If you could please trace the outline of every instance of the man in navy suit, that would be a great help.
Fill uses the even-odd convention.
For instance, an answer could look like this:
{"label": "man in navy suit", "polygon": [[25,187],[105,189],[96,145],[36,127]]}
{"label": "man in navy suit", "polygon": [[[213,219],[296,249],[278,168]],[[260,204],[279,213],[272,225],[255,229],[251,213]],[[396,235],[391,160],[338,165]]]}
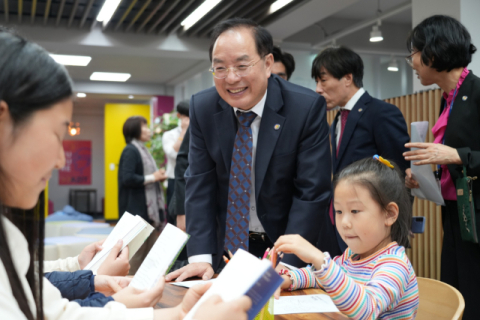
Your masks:
{"label": "man in navy suit", "polygon": [[[339,106],[339,110],[330,128],[332,167],[334,175],[355,161],[378,154],[383,157],[394,161],[404,173],[409,164],[402,155],[407,149],[403,146],[410,140],[404,117],[399,109],[395,106],[370,96],[363,88],[363,61],[357,53],[345,47],[327,48],[316,56],[312,66],[312,76],[317,82],[316,92],[323,96],[326,100],[328,111]],[[347,246],[337,233],[337,237],[341,250],[345,250]],[[330,207],[330,219],[334,219],[334,209]]]}
{"label": "man in navy suit", "polygon": [[[190,104],[190,142],[189,167],[186,173],[186,227],[190,238],[187,246],[190,264],[168,275],[167,281],[175,278],[179,281],[192,276],[199,276],[205,279],[210,279],[219,266],[232,233],[239,232],[238,239],[234,244],[246,249],[256,256],[262,256],[266,248],[272,246],[279,236],[286,234],[299,234],[314,244],[321,232],[325,241],[319,244],[319,248],[328,251],[331,244],[337,247],[332,225],[328,220],[328,208],[330,196],[331,161],[324,98],[305,88],[290,83],[270,73],[274,62],[272,53],[273,43],[271,35],[262,27],[250,20],[232,19],[220,23],[213,31],[210,51],[215,87],[193,95]],[[228,228],[233,211],[239,208],[238,198],[246,200],[246,207],[238,218],[246,230],[239,227]],[[231,190],[236,190],[235,180],[246,166],[252,169],[247,171],[246,178],[239,182],[241,194],[232,197]],[[303,265],[295,255],[286,255],[283,261],[290,264]],[[243,139],[250,142],[244,147],[236,147],[242,132],[247,134]],[[244,118],[252,116],[253,122],[245,124]],[[251,151],[243,161],[243,149]]]}

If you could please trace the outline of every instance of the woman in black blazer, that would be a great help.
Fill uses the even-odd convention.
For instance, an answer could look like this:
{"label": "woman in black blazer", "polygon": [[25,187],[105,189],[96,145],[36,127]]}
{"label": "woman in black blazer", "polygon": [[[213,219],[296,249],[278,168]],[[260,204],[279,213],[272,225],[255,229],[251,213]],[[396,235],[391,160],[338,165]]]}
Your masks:
{"label": "woman in black blazer", "polygon": [[[457,288],[464,295],[465,303],[464,320],[480,319],[480,312],[478,308],[480,284],[480,244],[462,240],[460,228],[455,182],[461,173],[463,166],[467,167],[467,175],[480,177],[480,79],[465,67],[471,62],[472,55],[476,50],[470,39],[470,34],[460,22],[448,16],[432,16],[419,24],[410,34],[407,44],[411,54],[407,59],[423,85],[437,84],[444,91],[439,119],[432,130],[435,138],[435,143],[407,143],[406,148],[420,148],[415,151],[409,151],[404,154],[406,160],[415,161],[417,165],[426,164],[440,165],[441,175],[441,189],[446,204],[442,208],[442,218],[444,233],[441,262],[441,280]],[[480,179],[473,181],[473,198],[475,206],[477,233],[480,233]],[[419,185],[412,177],[410,169],[406,171],[406,187],[415,188]]]}
{"label": "woman in black blazer", "polygon": [[151,136],[151,132],[144,117],[139,116],[135,116],[127,119],[123,127],[123,133],[127,144],[122,153],[120,160],[118,175],[119,197],[118,201],[119,207],[119,218],[126,211],[134,215],[138,215],[155,227],[156,229],[138,251],[130,261],[131,268],[129,274],[134,274],[155,242],[159,231],[165,220],[165,203],[162,188],[160,182],[164,181],[167,177],[163,169],[158,169],[154,160],[144,143],[150,140]]}

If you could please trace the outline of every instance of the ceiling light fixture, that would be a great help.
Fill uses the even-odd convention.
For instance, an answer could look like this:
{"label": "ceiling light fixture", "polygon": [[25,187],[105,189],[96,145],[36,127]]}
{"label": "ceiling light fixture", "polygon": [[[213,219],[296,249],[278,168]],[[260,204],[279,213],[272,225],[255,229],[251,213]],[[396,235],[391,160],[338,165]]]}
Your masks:
{"label": "ceiling light fixture", "polygon": [[74,122],[70,122],[68,128],[68,132],[70,136],[74,136],[79,135],[81,130],[79,122],[75,123]]}
{"label": "ceiling light fixture", "polygon": [[104,27],[109,22],[119,5],[121,1],[122,0],[106,0],[103,5],[98,15],[97,16],[96,20],[103,23]]}
{"label": "ceiling light fixture", "polygon": [[278,0],[271,4],[271,5],[268,13],[271,14],[277,11],[293,1],[294,0]]}
{"label": "ceiling light fixture", "polygon": [[181,24],[184,28],[184,30],[187,30],[200,20],[202,18],[218,4],[221,0],[206,0],[194,11],[185,19],[181,22]]}
{"label": "ceiling light fixture", "polygon": [[370,42],[378,42],[383,41],[383,38],[381,30],[379,28],[381,25],[381,21],[379,20],[377,24],[372,27],[372,30],[370,34]]}
{"label": "ceiling light fixture", "polygon": [[90,80],[95,81],[106,81],[123,82],[127,81],[131,76],[131,74],[127,73],[121,73],[101,72],[93,72],[91,76],[90,75]]}
{"label": "ceiling light fixture", "polygon": [[67,55],[51,54],[49,55],[58,63],[63,65],[78,66],[87,66],[92,59],[92,57],[88,56]]}
{"label": "ceiling light fixture", "polygon": [[399,70],[398,64],[396,60],[397,59],[392,58],[392,59],[389,64],[387,70],[388,68],[388,71],[394,72],[398,72]]}
{"label": "ceiling light fixture", "polygon": [[86,97],[86,93],[77,93],[76,97],[77,96],[79,98],[85,98]]}

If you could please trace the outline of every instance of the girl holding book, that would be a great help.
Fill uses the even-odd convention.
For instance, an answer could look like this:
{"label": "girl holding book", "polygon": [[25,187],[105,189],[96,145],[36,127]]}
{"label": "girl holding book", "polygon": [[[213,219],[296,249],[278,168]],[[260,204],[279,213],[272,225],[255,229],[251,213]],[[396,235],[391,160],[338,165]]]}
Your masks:
{"label": "girl holding book", "polygon": [[[72,116],[72,82],[65,68],[54,61],[44,49],[0,27],[0,319],[50,320],[141,319],[181,320],[209,287],[201,286],[189,290],[178,307],[155,310],[152,308],[162,297],[164,279],[160,280],[152,289],[143,290],[127,287],[114,294],[113,299],[102,308],[88,308],[62,298],[59,290],[43,277],[44,217],[37,202],[53,171],[64,166],[65,160],[62,142]],[[250,306],[250,300],[246,297],[226,303],[214,296],[198,310],[195,316],[197,320],[230,319],[246,319],[246,312]]]}
{"label": "girl holding book", "polygon": [[395,165],[376,155],[377,159],[366,159],[355,162],[341,171],[334,181],[336,225],[339,233],[348,246],[343,255],[331,258],[328,252],[322,252],[298,235],[286,235],[279,238],[275,244],[276,250],[297,255],[300,259],[313,266],[296,270],[280,270],[284,281],[281,289],[292,290],[307,288],[323,288],[330,296],[341,312],[353,319],[414,319],[418,308],[418,288],[415,273],[404,249],[409,246],[409,234],[412,211],[410,200],[404,185],[401,173]]}

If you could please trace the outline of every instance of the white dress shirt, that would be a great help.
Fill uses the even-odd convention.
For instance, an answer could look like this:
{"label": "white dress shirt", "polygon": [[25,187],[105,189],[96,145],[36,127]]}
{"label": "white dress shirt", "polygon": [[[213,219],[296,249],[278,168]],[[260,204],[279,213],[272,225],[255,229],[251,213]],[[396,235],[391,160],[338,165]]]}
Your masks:
{"label": "white dress shirt", "polygon": [[[346,110],[351,111],[356,104],[360,98],[365,92],[364,88],[360,88],[352,97],[347,103],[344,107],[340,107],[340,110]],[[338,146],[339,141],[340,137],[341,125],[341,114],[338,119],[337,124],[335,128],[336,140],[336,146]]]}
{"label": "white dress shirt", "polygon": [[173,147],[176,142],[179,138],[181,133],[181,124],[179,119],[179,125],[175,128],[171,130],[165,132],[162,137],[162,141],[163,149],[167,158],[167,162],[166,173],[168,179],[175,179],[175,172],[176,159],[178,152]]}
{"label": "white dress shirt", "polygon": [[[250,196],[250,213],[249,230],[256,232],[265,232],[265,231],[258,217],[256,209],[255,190],[255,168],[256,150],[259,130],[267,95],[267,90],[262,98],[252,109],[248,110],[242,110],[237,108],[233,108],[236,117],[237,110],[241,112],[253,112],[257,115],[251,125],[252,133],[253,146],[252,155],[252,172]],[[212,254],[204,254],[192,256],[188,258],[189,263],[200,262],[207,262],[212,264]],[[237,120],[238,123],[238,117]]]}

